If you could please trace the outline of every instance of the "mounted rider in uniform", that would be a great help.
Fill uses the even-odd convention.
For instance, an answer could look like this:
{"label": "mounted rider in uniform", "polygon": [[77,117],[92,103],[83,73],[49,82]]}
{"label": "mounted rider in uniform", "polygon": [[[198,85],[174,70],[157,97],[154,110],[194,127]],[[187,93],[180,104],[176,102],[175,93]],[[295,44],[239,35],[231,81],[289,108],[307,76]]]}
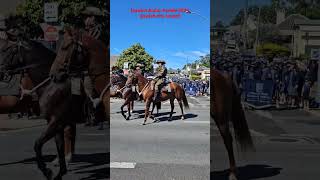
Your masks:
{"label": "mounted rider in uniform", "polygon": [[[93,7],[86,7],[84,11],[80,12],[83,16],[84,23],[85,27],[85,31],[87,34],[88,35],[98,40],[100,40],[102,41],[101,37],[102,29],[102,25],[97,22],[97,18],[104,15],[103,14],[102,12],[99,8]],[[94,85],[90,77],[88,75],[84,77],[84,84],[87,95],[93,98],[97,96],[94,91]]]}
{"label": "mounted rider in uniform", "polygon": [[155,62],[159,65],[158,66],[155,71],[155,76],[154,78],[151,82],[151,87],[154,87],[154,99],[153,97],[154,102],[159,102],[161,97],[161,87],[165,82],[167,73],[167,69],[164,65],[166,62],[162,60],[159,60]]}

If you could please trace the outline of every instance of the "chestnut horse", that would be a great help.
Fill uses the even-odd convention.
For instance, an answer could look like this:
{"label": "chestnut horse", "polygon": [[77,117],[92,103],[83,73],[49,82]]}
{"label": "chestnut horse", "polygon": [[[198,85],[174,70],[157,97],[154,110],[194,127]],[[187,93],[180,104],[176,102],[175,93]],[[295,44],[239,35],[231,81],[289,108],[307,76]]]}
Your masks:
{"label": "chestnut horse", "polygon": [[[252,139],[250,133],[246,120],[243,108],[242,108],[240,96],[233,82],[229,76],[225,75],[214,69],[211,69],[211,106],[210,104],[211,119],[215,119],[214,120],[217,126],[223,139],[224,143],[228,153],[230,166],[230,171],[229,180],[236,180],[236,166],[233,149],[232,138],[229,127],[229,122],[232,122],[234,129],[235,134],[235,138],[240,145],[241,150],[254,150]],[[213,132],[210,133],[213,134]]]}
{"label": "chestnut horse", "polygon": [[[163,101],[170,100],[171,111],[170,113],[169,120],[172,120],[172,118],[174,107],[174,101],[176,98],[178,102],[181,109],[182,116],[181,117],[182,121],[185,118],[184,113],[183,106],[188,109],[189,107],[187,99],[185,93],[184,89],[178,84],[174,82],[170,82],[168,85],[170,86],[171,92],[165,91],[161,91],[161,96],[160,100]],[[151,85],[150,81],[141,74],[137,72],[137,73],[134,74],[134,78],[136,79],[136,83],[138,84],[139,94],[141,94],[145,103],[145,117],[143,125],[146,125],[146,122],[149,116],[149,112],[150,106],[153,101],[154,93],[154,88],[151,87]],[[153,111],[157,103],[153,103],[152,111],[151,112],[151,116],[153,113]],[[155,121],[157,121],[156,118],[155,116]]]}
{"label": "chestnut horse", "polygon": [[52,179],[53,174],[51,170],[47,167],[42,155],[42,148],[44,144],[54,137],[56,144],[58,153],[60,169],[54,179],[61,179],[67,172],[64,149],[64,128],[67,126],[75,126],[80,114],[82,108],[81,105],[74,103],[74,97],[71,91],[73,85],[72,84],[71,78],[80,74],[84,71],[88,71],[94,86],[94,91],[101,96],[96,99],[90,97],[96,106],[97,114],[99,118],[101,118],[109,123],[109,91],[110,86],[108,69],[109,71],[109,55],[107,47],[101,42],[83,33],[76,29],[67,29],[64,34],[64,40],[59,50],[50,72],[51,78],[50,82],[46,87],[40,98],[40,103],[41,109],[44,113],[48,122],[47,127],[35,143],[34,149],[36,153],[36,158],[38,167],[47,179]]}

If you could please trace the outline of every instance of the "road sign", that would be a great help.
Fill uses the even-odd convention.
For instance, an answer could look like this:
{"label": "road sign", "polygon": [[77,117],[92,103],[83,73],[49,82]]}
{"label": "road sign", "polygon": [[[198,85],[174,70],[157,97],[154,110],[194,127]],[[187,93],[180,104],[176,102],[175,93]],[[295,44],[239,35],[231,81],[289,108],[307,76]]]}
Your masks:
{"label": "road sign", "polygon": [[262,106],[271,106],[272,104],[273,86],[273,82],[270,80],[246,80],[245,83],[245,89],[244,89],[246,96],[246,102],[253,105],[257,107]]}
{"label": "road sign", "polygon": [[124,62],[123,67],[125,69],[129,69],[129,62]]}
{"label": "road sign", "polygon": [[59,3],[57,2],[53,2],[49,3],[45,3],[44,6],[44,18],[45,22],[57,22],[58,20],[58,9]]}
{"label": "road sign", "polygon": [[45,30],[44,31],[44,37],[45,41],[58,41],[59,39],[59,32],[57,27],[53,26],[47,26]]}

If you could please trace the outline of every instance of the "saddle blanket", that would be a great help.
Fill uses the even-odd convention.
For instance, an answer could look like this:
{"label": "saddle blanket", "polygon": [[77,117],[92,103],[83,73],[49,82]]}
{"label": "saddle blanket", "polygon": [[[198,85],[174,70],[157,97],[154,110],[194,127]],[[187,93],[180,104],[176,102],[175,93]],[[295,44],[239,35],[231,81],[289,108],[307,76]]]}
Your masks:
{"label": "saddle blanket", "polygon": [[12,76],[10,80],[6,81],[5,80],[1,81],[0,82],[0,96],[16,96],[20,95],[20,87],[21,75],[19,74]]}

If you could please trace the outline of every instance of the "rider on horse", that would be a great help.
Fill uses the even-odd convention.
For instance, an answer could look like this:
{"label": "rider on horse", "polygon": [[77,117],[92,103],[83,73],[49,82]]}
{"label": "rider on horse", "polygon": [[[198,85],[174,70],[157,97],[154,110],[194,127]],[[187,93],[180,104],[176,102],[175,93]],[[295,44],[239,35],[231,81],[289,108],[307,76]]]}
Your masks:
{"label": "rider on horse", "polygon": [[[84,29],[86,34],[96,39],[101,40],[100,37],[102,29],[101,30],[101,25],[96,21],[97,17],[101,16],[103,15],[102,11],[98,8],[94,7],[86,7],[86,8],[82,13],[85,26],[85,28]],[[94,94],[94,85],[90,77],[87,74],[84,79],[84,84],[86,91],[87,94],[91,97],[95,97]]]}
{"label": "rider on horse", "polygon": [[161,90],[160,86],[162,86],[165,82],[167,73],[167,69],[164,65],[166,62],[162,60],[159,60],[155,62],[158,64],[158,67],[156,68],[155,75],[154,79],[151,82],[151,87],[154,87],[154,96],[153,100],[156,102],[159,102],[160,100],[161,94]]}

